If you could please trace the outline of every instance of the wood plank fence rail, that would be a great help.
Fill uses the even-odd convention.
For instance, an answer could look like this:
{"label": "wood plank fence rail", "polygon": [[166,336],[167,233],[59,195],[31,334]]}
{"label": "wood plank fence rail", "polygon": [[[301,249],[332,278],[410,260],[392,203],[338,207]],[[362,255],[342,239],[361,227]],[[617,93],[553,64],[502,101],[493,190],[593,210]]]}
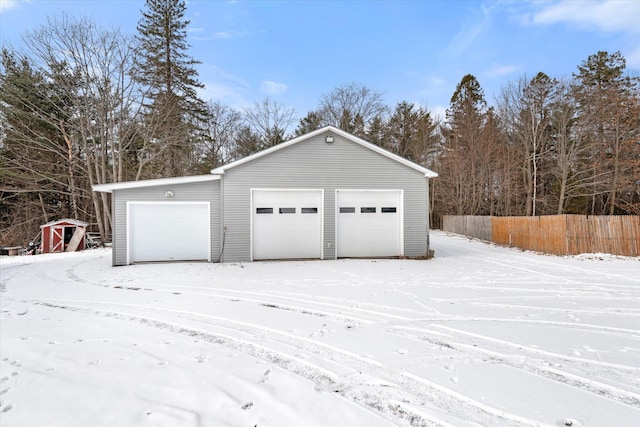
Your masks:
{"label": "wood plank fence rail", "polygon": [[625,256],[640,256],[640,216],[595,216],[573,215],[553,215],[549,216],[523,217],[459,216],[443,216],[443,230],[450,232],[493,242],[503,245],[558,255],[574,255],[582,253],[606,253]]}

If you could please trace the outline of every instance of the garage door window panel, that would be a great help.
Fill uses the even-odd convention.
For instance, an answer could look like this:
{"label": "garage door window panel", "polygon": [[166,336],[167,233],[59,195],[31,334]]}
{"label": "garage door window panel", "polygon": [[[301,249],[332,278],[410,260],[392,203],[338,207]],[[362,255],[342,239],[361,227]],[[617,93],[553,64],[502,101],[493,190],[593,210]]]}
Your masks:
{"label": "garage door window panel", "polygon": [[[252,221],[252,256],[254,260],[285,259],[315,259],[322,258],[322,215],[318,215],[322,210],[321,205],[323,198],[323,191],[317,190],[254,189],[251,194],[253,206],[259,207],[274,206],[272,215],[259,214],[255,210]],[[313,209],[312,216],[307,209]]]}

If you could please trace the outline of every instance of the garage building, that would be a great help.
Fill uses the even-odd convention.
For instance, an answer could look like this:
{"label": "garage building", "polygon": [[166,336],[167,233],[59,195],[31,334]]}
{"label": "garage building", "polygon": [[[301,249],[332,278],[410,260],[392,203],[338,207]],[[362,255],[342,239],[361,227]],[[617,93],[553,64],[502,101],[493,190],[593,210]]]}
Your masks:
{"label": "garage building", "polygon": [[94,185],[94,191],[112,192],[113,265],[125,265],[138,262],[169,261],[193,261],[228,262],[287,259],[330,259],[356,257],[424,257],[429,251],[429,179],[436,177],[436,173],[330,125],[213,170],[210,175]]}

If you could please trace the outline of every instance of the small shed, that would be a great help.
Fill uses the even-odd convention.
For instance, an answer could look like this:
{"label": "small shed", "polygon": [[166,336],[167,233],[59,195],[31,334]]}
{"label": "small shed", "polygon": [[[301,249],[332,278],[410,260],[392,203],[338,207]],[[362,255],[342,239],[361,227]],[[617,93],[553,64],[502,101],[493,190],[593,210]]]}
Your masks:
{"label": "small shed", "polygon": [[88,224],[84,222],[72,219],[59,219],[40,226],[42,238],[41,253],[47,253],[83,250],[86,246],[86,228]]}

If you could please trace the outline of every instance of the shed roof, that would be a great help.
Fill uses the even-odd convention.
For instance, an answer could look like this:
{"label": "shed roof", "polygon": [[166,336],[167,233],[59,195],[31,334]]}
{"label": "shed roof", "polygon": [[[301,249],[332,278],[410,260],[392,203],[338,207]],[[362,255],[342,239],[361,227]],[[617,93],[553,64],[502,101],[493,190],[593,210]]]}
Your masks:
{"label": "shed roof", "polygon": [[45,228],[54,225],[63,223],[67,223],[72,224],[77,226],[86,227],[88,226],[88,223],[81,221],[78,220],[65,218],[65,219],[54,220],[40,226],[40,228]]}
{"label": "shed roof", "polygon": [[93,191],[112,193],[115,190],[139,188],[167,185],[184,184],[197,182],[201,182],[219,180],[221,177],[214,175],[196,175],[198,176],[193,176],[169,178],[153,179],[136,181],[132,181],[116,183],[101,184],[92,186]]}
{"label": "shed roof", "polygon": [[333,133],[371,150],[422,173],[428,178],[436,178],[438,174],[409,160],[388,151],[380,147],[333,126],[327,126],[266,149],[223,166],[211,170],[211,174],[223,174],[227,170],[252,161],[261,157],[286,148],[290,146],[324,133]]}

